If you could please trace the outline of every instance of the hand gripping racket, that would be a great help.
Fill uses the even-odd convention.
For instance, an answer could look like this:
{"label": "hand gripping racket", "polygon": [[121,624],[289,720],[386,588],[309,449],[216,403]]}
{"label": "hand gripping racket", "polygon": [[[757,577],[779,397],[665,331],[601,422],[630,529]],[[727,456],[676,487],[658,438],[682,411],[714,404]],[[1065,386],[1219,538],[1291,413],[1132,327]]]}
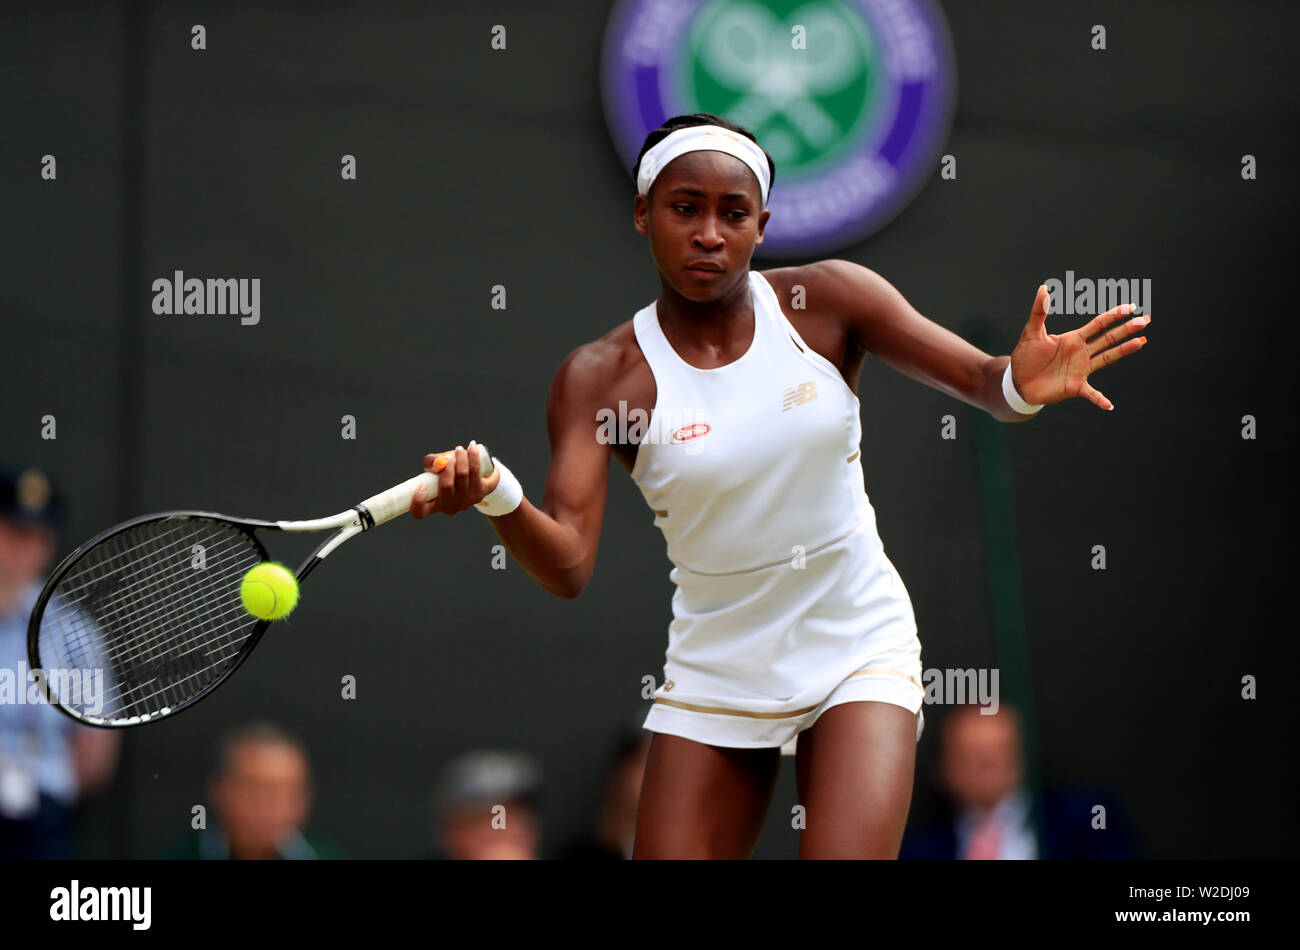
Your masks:
{"label": "hand gripping racket", "polygon": [[[255,531],[313,532],[334,531],[296,569],[299,584],[344,541],[409,511],[415,490],[426,484],[428,500],[437,496],[438,477],[425,471],[335,516],[307,521],[262,521],[199,511],[175,511],[145,515],[112,527],[79,547],[59,564],[38,596],[28,627],[28,657],[46,700],[84,725],[126,727],[156,722],[197,703],[224,682],[252,652],[271,621],[257,619],[245,610],[239,593],[244,574],[269,556]],[[479,443],[480,472],[487,477],[495,469],[487,448]]]}

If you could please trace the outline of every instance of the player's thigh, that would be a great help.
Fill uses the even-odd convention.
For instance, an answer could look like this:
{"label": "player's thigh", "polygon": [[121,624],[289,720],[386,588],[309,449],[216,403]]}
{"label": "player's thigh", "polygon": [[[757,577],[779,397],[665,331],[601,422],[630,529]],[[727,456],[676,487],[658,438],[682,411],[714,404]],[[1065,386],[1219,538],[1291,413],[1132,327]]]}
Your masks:
{"label": "player's thigh", "polygon": [[655,733],[649,751],[638,808],[634,858],[693,858],[738,859],[751,857],[762,829],[779,770],[779,748],[735,749],[716,747],[669,734]]}
{"label": "player's thigh", "polygon": [[805,808],[805,826],[800,839],[800,858],[897,858],[911,801],[916,753],[916,716],[901,706],[877,701],[855,701],[832,706],[798,737],[796,769],[800,802]]}

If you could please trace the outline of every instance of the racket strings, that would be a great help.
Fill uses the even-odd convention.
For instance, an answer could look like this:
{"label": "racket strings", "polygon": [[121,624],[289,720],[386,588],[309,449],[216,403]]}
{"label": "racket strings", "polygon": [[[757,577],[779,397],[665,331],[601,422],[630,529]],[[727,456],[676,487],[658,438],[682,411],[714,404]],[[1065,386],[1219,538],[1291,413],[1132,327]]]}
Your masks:
{"label": "racket strings", "polygon": [[[157,614],[164,610],[175,610],[177,606],[166,598],[172,593],[185,598],[184,581],[172,578],[170,586],[165,586],[161,580],[151,585],[144,585],[135,590],[129,589],[100,601],[97,616],[106,619],[116,618],[126,613],[129,604],[138,603],[142,596],[149,595],[156,605],[153,615],[136,609],[134,618],[137,623],[149,625],[158,631],[156,637],[161,637],[167,628],[155,622],[161,619]],[[59,590],[59,603],[54,608],[47,607],[47,612],[52,614],[54,620],[58,620],[61,614],[77,609],[77,603],[87,595],[78,598],[71,595],[78,591],[98,590],[103,580],[76,585],[71,585],[67,591]],[[153,645],[149,640],[143,638],[137,645],[142,651]],[[223,559],[208,559],[218,566],[222,566]],[[244,545],[239,545],[235,556],[242,555]],[[138,551],[146,545],[137,545],[134,550]]]}
{"label": "racket strings", "polygon": [[[138,607],[126,597],[120,597],[106,606],[100,615],[106,619],[122,621],[129,615],[132,622],[144,628],[155,631],[152,636],[145,636],[132,645],[134,652],[114,654],[115,659],[129,660],[136,659],[147,652],[158,649],[173,626],[171,622],[206,606],[204,602],[196,599],[193,592],[186,588],[182,580],[172,579],[171,584],[141,589],[141,595],[147,594],[153,602],[153,607]],[[190,643],[208,641],[202,623],[190,640],[176,639],[165,647],[180,653]],[[226,567],[232,563],[243,564],[244,549],[241,545],[231,556],[223,558],[208,558],[208,566]],[[235,611],[226,611],[220,619],[227,619]],[[242,616],[247,616],[241,607],[236,610]]]}
{"label": "racket strings", "polygon": [[43,668],[101,673],[100,688],[92,695],[56,691],[51,680],[52,698],[71,710],[109,720],[127,719],[182,705],[215,681],[238,655],[259,621],[243,610],[239,589],[244,574],[265,556],[254,538],[233,524],[204,518],[179,517],[147,522],[115,534],[86,552],[59,581],[41,618],[38,638],[40,662]]}
{"label": "racket strings", "polygon": [[[211,607],[210,586],[221,586],[224,572],[235,562],[235,580],[259,557],[237,560],[215,556],[194,564],[193,543],[212,546],[213,535],[182,536],[175,526],[165,534],[155,530],[143,543],[122,545],[100,564],[91,563],[86,572],[88,583],[70,583],[68,588],[83,595],[73,602],[96,607],[94,630],[133,631],[132,639],[110,636],[87,651],[86,623],[63,624],[73,630],[77,651],[64,651],[71,663],[82,668],[97,668],[96,655],[105,655],[112,665],[113,683],[104,693],[109,702],[107,717],[129,716],[179,702],[201,688],[213,677],[207,674],[238,654],[240,643],[230,644],[231,638],[249,632],[241,629],[254,623],[245,613],[226,610],[215,623],[201,613]],[[214,638],[236,648],[215,655],[211,649],[198,664],[184,656],[195,639]],[[234,528],[224,528],[217,541],[237,539],[236,549],[247,550],[250,540]],[[158,563],[169,565],[172,583],[159,583]],[[118,594],[87,598],[86,590],[104,591],[106,581]],[[177,573],[176,561],[187,561],[191,570]],[[145,676],[150,669],[164,675]],[[234,626],[222,622],[237,618]],[[194,630],[189,637],[178,631]]]}
{"label": "racket strings", "polygon": [[[189,577],[179,580],[174,577],[168,586],[159,582],[141,585],[134,589],[127,587],[121,594],[101,600],[96,615],[104,621],[123,620],[128,612],[127,604],[136,605],[131,618],[137,625],[157,631],[153,637],[143,636],[135,643],[137,654],[156,648],[157,644],[170,628],[160,621],[170,619],[163,613],[174,613],[185,606],[194,604],[194,599],[184,586]],[[60,603],[53,611],[47,610],[55,621],[70,608],[75,610],[77,600],[85,598],[69,598],[60,585]],[[91,583],[69,585],[69,591],[99,589],[102,579]],[[209,559],[205,567],[228,565],[230,558]],[[132,655],[114,651],[111,658],[119,660],[135,659]],[[146,594],[154,602],[154,608],[140,606]],[[239,543],[235,556],[242,555],[245,545]],[[147,545],[136,545],[132,550],[138,552]],[[156,541],[152,546],[155,553],[159,546]],[[182,602],[175,602],[173,598],[180,598]]]}

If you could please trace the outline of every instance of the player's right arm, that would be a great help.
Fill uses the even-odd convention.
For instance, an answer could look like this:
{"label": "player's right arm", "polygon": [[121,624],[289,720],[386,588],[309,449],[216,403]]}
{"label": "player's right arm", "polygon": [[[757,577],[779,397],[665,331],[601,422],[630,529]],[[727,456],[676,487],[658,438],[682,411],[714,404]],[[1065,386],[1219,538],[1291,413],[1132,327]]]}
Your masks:
{"label": "player's right arm", "polygon": [[[511,557],[549,592],[567,599],[578,597],[592,576],[606,501],[611,445],[597,438],[599,410],[605,402],[618,361],[609,344],[598,341],[576,349],[564,359],[552,382],[548,398],[547,419],[552,455],[540,509],[525,497],[512,513],[488,519]],[[457,458],[456,464],[468,477],[447,479],[447,488],[440,484],[438,497],[431,502],[412,501],[412,514],[419,518],[433,511],[454,513],[482,499],[473,495],[478,480],[468,458]],[[457,456],[465,455],[465,449],[458,449]]]}

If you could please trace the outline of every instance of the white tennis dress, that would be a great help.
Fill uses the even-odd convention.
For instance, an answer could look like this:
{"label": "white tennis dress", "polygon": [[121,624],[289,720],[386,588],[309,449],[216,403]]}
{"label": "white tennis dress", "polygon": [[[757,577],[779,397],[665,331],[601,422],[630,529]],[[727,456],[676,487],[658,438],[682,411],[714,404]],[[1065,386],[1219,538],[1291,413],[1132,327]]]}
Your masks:
{"label": "white tennis dress", "polygon": [[663,680],[643,726],[725,748],[779,747],[792,754],[796,735],[834,704],[858,700],[886,701],[917,713],[917,739],[924,727],[920,648],[912,605],[899,574],[886,555],[866,491],[860,458],[860,404],[837,369],[805,344],[783,313],[775,291],[758,272],[749,272],[755,331],[750,348],[736,361],[710,370],[686,364],[664,336],[654,302],[634,314],[634,331],[657,384],[657,399],[631,473],[665,535],[675,589]]}

